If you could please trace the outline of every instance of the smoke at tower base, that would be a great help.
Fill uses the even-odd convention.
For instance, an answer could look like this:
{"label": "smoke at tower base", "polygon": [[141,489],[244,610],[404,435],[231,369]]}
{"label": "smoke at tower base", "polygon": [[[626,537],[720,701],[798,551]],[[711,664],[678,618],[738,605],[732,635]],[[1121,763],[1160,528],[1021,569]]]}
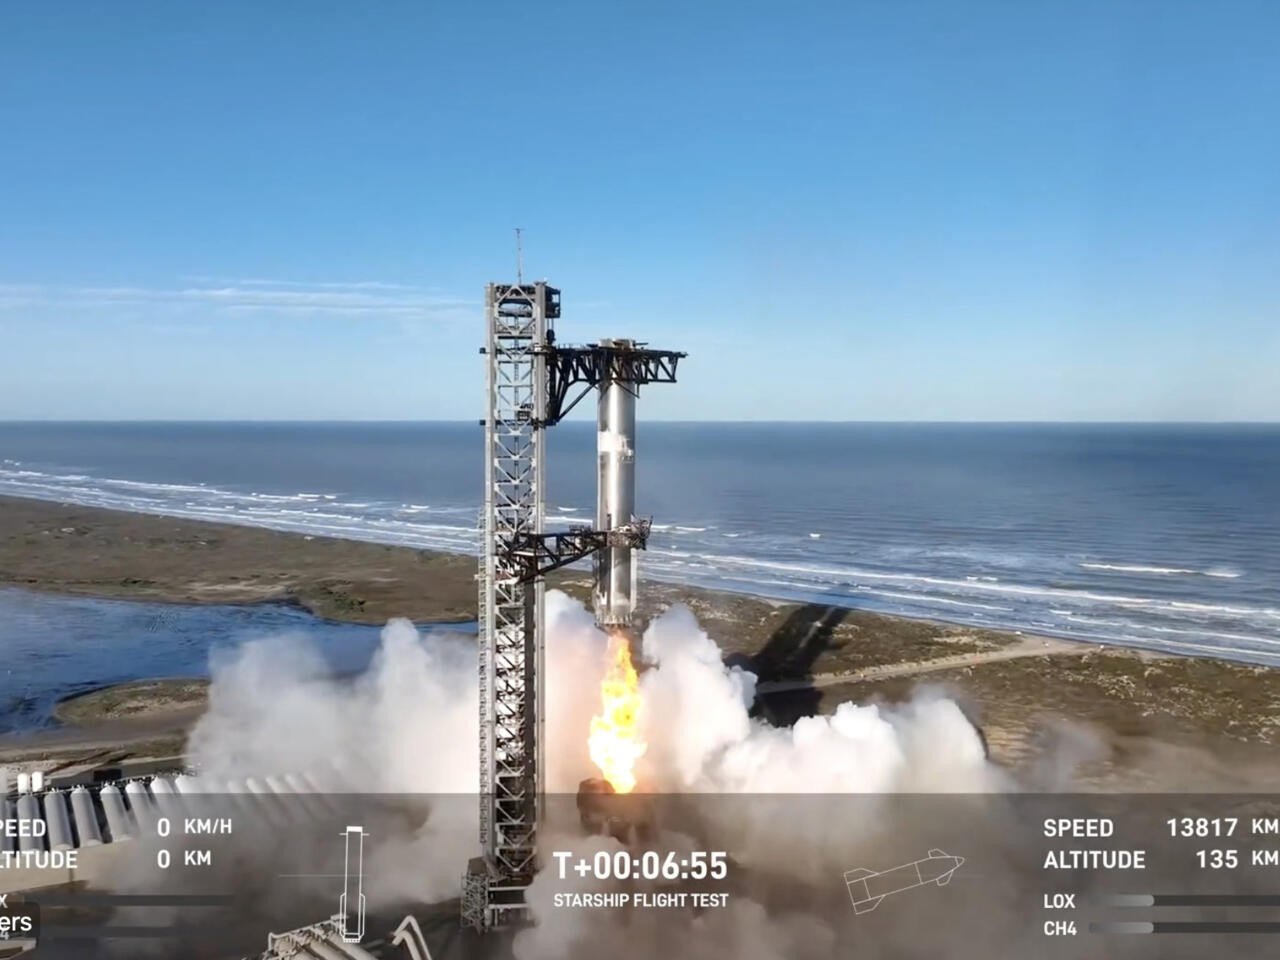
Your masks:
{"label": "smoke at tower base", "polygon": [[[750,671],[725,665],[720,648],[704,633],[687,607],[674,607],[653,621],[643,636],[639,660],[649,667],[640,675],[640,725],[646,749],[636,762],[636,773],[644,791],[795,793],[930,791],[978,792],[998,788],[1000,777],[986,759],[981,737],[953,700],[926,692],[900,707],[840,705],[833,715],[801,718],[793,727],[779,728],[750,717],[757,679]],[[584,734],[600,704],[600,679],[608,665],[608,640],[582,606],[562,593],[548,594],[549,727],[552,789],[572,791],[581,778],[598,774],[587,753]]]}
{"label": "smoke at tower base", "polygon": [[[304,635],[279,636],[252,642],[213,662],[209,709],[191,735],[188,754],[201,774],[222,781],[285,771],[328,770],[336,792],[475,795],[478,788],[476,651],[472,637],[434,634],[422,638],[407,620],[389,622],[368,671],[353,680],[335,679]],[[642,638],[639,721],[647,748],[635,764],[642,791],[758,793],[884,792],[929,790],[980,791],[998,786],[998,775],[985,759],[980,737],[952,700],[923,695],[900,707],[841,705],[832,715],[805,718],[788,728],[776,728],[749,716],[756,684],[753,673],[723,664],[720,650],[685,608],[674,608],[655,620]],[[609,666],[609,641],[582,604],[557,591],[548,594],[548,782],[550,791],[572,794],[583,778],[599,775],[587,749],[593,718],[600,710],[601,682]],[[370,838],[369,860],[386,862],[369,894],[439,898],[456,895],[457,879],[476,847],[475,803],[454,803],[449,817],[425,825],[408,837]]]}

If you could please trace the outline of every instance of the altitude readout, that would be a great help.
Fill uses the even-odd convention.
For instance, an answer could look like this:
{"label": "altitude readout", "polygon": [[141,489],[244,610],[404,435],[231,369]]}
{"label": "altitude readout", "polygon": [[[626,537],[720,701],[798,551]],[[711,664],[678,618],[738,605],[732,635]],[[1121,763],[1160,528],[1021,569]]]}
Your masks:
{"label": "altitude readout", "polygon": [[559,879],[591,877],[599,881],[636,879],[656,881],[699,880],[724,880],[728,873],[728,854],[722,851],[695,851],[685,854],[673,852],[645,851],[639,855],[624,851],[599,851],[589,857],[580,857],[568,851],[555,851],[553,855]]}

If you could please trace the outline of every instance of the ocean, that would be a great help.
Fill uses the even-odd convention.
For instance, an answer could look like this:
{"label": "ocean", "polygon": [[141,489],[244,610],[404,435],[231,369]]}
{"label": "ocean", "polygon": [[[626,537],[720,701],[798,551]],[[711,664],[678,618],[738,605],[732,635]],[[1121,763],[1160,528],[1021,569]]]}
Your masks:
{"label": "ocean", "polygon": [[[1269,664],[1280,663],[1280,425],[868,424],[640,423],[637,450],[638,504],[655,528],[640,570],[649,577],[788,599],[834,603],[890,613]],[[473,423],[0,423],[0,493],[467,553],[475,552],[482,479],[482,430]],[[594,502],[594,429],[589,422],[567,422],[550,431],[548,513],[557,524],[591,521]]]}

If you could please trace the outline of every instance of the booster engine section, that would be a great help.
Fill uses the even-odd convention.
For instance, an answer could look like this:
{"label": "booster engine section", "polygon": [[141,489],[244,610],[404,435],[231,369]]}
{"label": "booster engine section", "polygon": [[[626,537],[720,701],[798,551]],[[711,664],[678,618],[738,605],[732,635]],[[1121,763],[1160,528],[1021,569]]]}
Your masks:
{"label": "booster engine section", "polygon": [[[618,377],[619,370],[615,366],[599,385],[597,446],[599,471],[596,528],[602,531],[614,531],[633,523],[635,508],[635,405],[638,385]],[[636,594],[636,566],[633,547],[621,537],[611,537],[609,545],[597,552],[594,605],[597,623],[603,627],[626,627],[631,624]],[[601,342],[601,346],[622,350],[635,349],[633,341],[611,340]]]}
{"label": "booster engine section", "polygon": [[577,807],[582,828],[588,834],[609,836],[628,846],[646,843],[654,833],[652,801],[644,794],[618,794],[606,779],[590,778],[580,782],[577,795]]}

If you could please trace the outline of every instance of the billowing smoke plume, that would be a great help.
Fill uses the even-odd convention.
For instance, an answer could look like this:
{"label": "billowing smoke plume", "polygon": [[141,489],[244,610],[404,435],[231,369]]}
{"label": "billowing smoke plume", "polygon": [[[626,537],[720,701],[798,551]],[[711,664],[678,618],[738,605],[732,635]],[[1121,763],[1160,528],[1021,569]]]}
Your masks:
{"label": "billowing smoke plume", "polygon": [[477,721],[476,655],[473,641],[465,636],[434,633],[424,640],[408,620],[393,620],[382,630],[381,641],[366,672],[352,679],[334,678],[325,659],[300,636],[279,636],[251,642],[213,659],[208,711],[192,732],[187,755],[203,775],[225,779],[295,770],[323,770],[336,765],[342,791],[378,793],[427,793],[474,792],[479,788],[474,739]]}
{"label": "billowing smoke plume", "polygon": [[[832,715],[801,718],[790,728],[778,728],[751,716],[757,678],[749,671],[725,665],[720,650],[686,608],[676,606],[654,621],[642,637],[641,721],[648,748],[638,767],[642,790],[660,793],[694,793],[708,797],[701,806],[714,814],[700,821],[697,839],[666,831],[656,845],[662,849],[731,849],[739,868],[758,871],[766,883],[785,887],[838,889],[832,880],[873,850],[880,834],[894,830],[889,811],[879,809],[879,795],[920,791],[982,792],[1002,787],[1003,779],[987,760],[981,736],[952,700],[927,692],[900,706],[841,704]],[[725,908],[691,918],[651,910],[632,913],[626,921],[627,955],[785,958],[831,955],[837,933],[820,917],[803,909],[772,911],[746,893],[738,893]],[[593,710],[598,709],[598,678],[604,668],[607,639],[594,627],[590,613],[564,596],[549,597],[551,647],[548,658],[557,667],[573,656],[581,674],[595,673],[595,682],[574,678],[572,689],[555,680],[562,696],[551,698],[552,751],[559,755],[552,786],[571,791],[579,778],[597,775],[585,753],[585,732]],[[529,893],[538,925],[517,935],[516,955],[522,960],[619,952],[618,920],[607,911],[558,909],[553,897],[575,886],[544,872]],[[862,810],[877,813],[834,835],[821,800],[807,803],[800,795],[865,794]],[[622,850],[617,840],[568,833],[548,840],[555,848],[581,855]],[[583,888],[600,889],[599,884],[577,881]]]}
{"label": "billowing smoke plume", "polygon": [[[333,679],[323,658],[300,637],[278,637],[249,643],[213,663],[209,710],[192,734],[188,754],[204,779],[215,784],[290,771],[324,771],[327,788],[342,793],[432,796],[430,813],[400,821],[399,832],[372,837],[367,852],[370,908],[393,902],[431,902],[455,897],[467,859],[478,853],[476,792],[478,787],[476,650],[473,638],[433,633],[421,637],[407,620],[389,622],[369,669],[359,677]],[[795,816],[786,795],[988,790],[999,785],[977,732],[953,702],[939,695],[923,696],[899,707],[842,705],[831,715],[803,718],[790,728],[776,728],[750,715],[757,678],[747,670],[725,666],[718,648],[686,609],[676,607],[655,620],[645,633],[640,652],[643,733],[648,746],[638,768],[642,792],[754,796],[701,827],[697,840],[665,828],[666,846],[731,849],[738,861],[801,880],[849,868],[852,848],[868,838],[849,836],[834,844],[815,834],[823,825]],[[547,757],[549,790],[572,795],[583,778],[598,776],[586,749],[591,717],[600,709],[600,682],[606,667],[607,639],[580,603],[554,591],[548,595]],[[652,927],[652,946],[667,942],[675,955],[697,935],[733,957],[805,956],[812,946],[831,943],[831,933],[802,909],[779,913],[742,894],[729,909],[695,918],[643,917],[633,923]],[[573,917],[545,906],[551,882],[543,875],[530,895],[543,924],[517,938],[517,953],[524,958],[559,956],[609,941],[609,912],[583,911]],[[616,840],[584,837],[562,821],[551,841],[557,849],[619,849]],[[792,857],[797,844],[826,853],[819,859]]]}
{"label": "billowing smoke plume", "polygon": [[653,623],[643,638],[643,659],[654,666],[641,678],[648,743],[643,773],[654,790],[771,793],[879,793],[942,790],[958,792],[988,790],[994,784],[980,736],[952,700],[927,696],[896,709],[842,703],[832,715],[801,718],[791,728],[777,728],[748,717],[755,695],[756,676],[738,667],[725,667],[718,646],[702,631],[687,608],[673,609]]}
{"label": "billowing smoke plume", "polygon": [[[290,770],[337,770],[339,791],[369,793],[473,793],[478,789],[476,652],[471,638],[435,632],[421,638],[408,620],[389,622],[367,672],[353,679],[333,679],[325,660],[300,636],[282,636],[252,642],[214,660],[209,709],[191,735],[187,753],[202,774],[222,781]],[[721,652],[684,607],[673,608],[653,622],[642,639],[642,721],[648,749],[640,764],[646,790],[772,793],[884,792],[933,790],[978,791],[994,786],[979,735],[952,700],[926,695],[897,708],[842,703],[832,715],[803,718],[790,728],[777,728],[750,717],[757,677],[744,669],[723,664]],[[551,790],[572,792],[582,778],[597,775],[587,753],[586,733],[597,710],[608,641],[582,605],[558,592],[548,594],[547,750]]]}
{"label": "billowing smoke plume", "polygon": [[372,836],[367,849],[371,896],[375,901],[406,898],[428,901],[455,896],[466,860],[475,853],[478,826],[477,663],[474,639],[462,635],[433,633],[423,638],[408,620],[393,620],[382,630],[381,641],[366,672],[355,678],[334,678],[324,658],[301,636],[279,636],[253,641],[213,661],[208,710],[192,732],[187,755],[203,781],[215,789],[252,777],[301,772],[332,794],[424,795],[434,799],[429,815],[397,822],[399,834]]}

